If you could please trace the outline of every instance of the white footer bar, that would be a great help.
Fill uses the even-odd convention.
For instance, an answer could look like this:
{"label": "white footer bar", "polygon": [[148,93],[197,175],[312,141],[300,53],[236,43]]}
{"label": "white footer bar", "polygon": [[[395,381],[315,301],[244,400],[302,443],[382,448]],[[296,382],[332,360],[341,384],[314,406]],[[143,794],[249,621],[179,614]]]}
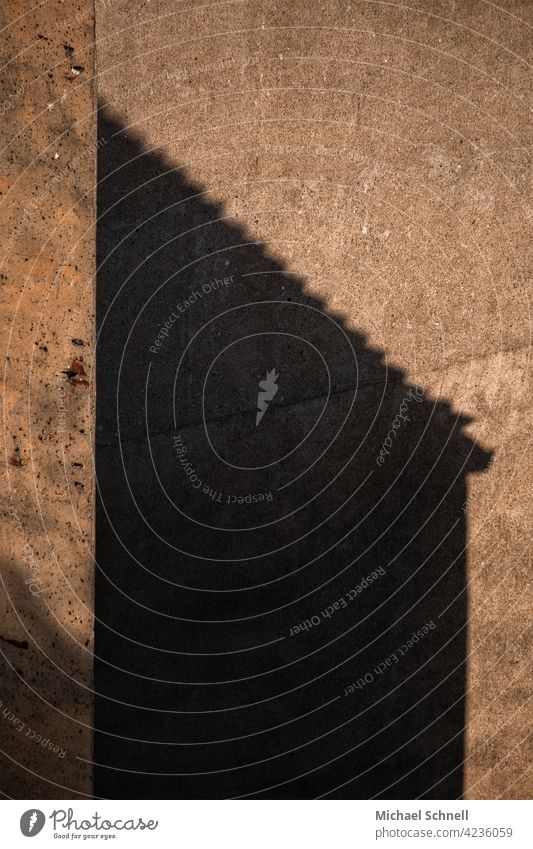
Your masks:
{"label": "white footer bar", "polygon": [[[523,848],[532,846],[532,803],[528,801],[382,801],[280,801],[276,800],[204,801],[129,800],[37,801],[2,801],[0,808],[2,843],[5,847],[80,845],[128,847],[179,847],[185,849],[347,849],[373,846],[430,849],[458,846]],[[27,840],[34,837],[35,845]]]}

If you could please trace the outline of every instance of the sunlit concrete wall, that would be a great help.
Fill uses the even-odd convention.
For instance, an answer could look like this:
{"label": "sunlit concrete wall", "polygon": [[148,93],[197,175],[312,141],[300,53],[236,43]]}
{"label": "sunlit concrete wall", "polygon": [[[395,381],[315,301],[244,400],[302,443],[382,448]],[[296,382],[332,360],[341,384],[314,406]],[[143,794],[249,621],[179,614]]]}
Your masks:
{"label": "sunlit concrete wall", "polygon": [[[531,133],[524,108],[532,86],[526,61],[530,40],[531,8],[528,2],[423,2],[407,7],[376,2],[257,2],[177,4],[168,0],[97,0],[99,91],[118,122],[185,168],[249,235],[261,240],[335,312],[369,337],[413,381],[472,417],[469,433],[495,454],[489,472],[471,478],[468,503],[469,637],[467,712],[466,796],[472,797],[527,796],[527,644],[531,461],[530,426]],[[82,797],[91,794],[93,515],[92,437],[94,402],[93,386],[94,192],[97,139],[94,114],[94,16],[91,2],[53,0],[34,9],[20,0],[2,3],[0,107],[2,148],[0,304],[3,327],[3,452],[0,649],[2,653],[0,791],[16,798]]]}
{"label": "sunlit concrete wall", "polygon": [[94,18],[92,0],[52,0],[43,4],[5,1],[0,11],[1,26],[0,125],[1,148],[0,207],[0,293],[2,333],[2,436],[0,636],[2,683],[0,694],[0,788],[2,795],[15,798],[81,798],[91,795],[92,709],[93,488],[92,457],[93,419],[93,327],[95,135],[94,104]]}
{"label": "sunlit concrete wall", "polygon": [[184,167],[186,179],[208,189],[208,198],[291,271],[307,281],[310,292],[353,327],[368,333],[369,344],[386,350],[391,362],[416,383],[472,418],[468,433],[494,453],[490,470],[472,478],[465,512],[468,517],[469,637],[466,744],[466,794],[469,798],[526,795],[526,656],[528,545],[531,528],[528,487],[531,478],[530,429],[531,399],[529,382],[531,269],[530,129],[525,108],[531,85],[526,58],[530,44],[531,5],[526,2],[417,2],[406,5],[376,2],[292,2],[277,0],[209,4],[96,0],[100,94],[117,123],[149,149]]}

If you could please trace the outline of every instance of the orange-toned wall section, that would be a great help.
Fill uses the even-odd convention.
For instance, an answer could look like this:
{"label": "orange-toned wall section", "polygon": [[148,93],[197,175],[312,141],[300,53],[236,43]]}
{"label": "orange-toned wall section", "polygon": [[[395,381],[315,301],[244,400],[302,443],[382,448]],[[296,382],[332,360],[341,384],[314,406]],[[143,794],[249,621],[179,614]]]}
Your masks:
{"label": "orange-toned wall section", "polygon": [[0,791],[7,798],[83,798],[91,795],[93,579],[93,355],[94,327],[95,211],[94,10],[92,0],[51,0],[39,5],[18,0],[1,4],[0,145],[0,295],[2,331],[2,482],[0,500],[2,526],[0,603],[1,701]]}

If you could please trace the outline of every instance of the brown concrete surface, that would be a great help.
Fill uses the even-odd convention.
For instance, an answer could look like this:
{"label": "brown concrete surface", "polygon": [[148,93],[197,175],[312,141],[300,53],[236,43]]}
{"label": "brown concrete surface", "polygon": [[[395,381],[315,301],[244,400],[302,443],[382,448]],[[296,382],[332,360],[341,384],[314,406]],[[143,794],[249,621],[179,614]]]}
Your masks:
{"label": "brown concrete surface", "polygon": [[[236,330],[228,320],[186,364],[191,378],[172,388],[179,357],[199,326],[222,311],[266,295],[245,273],[277,271],[272,297],[309,303],[340,322],[357,348],[364,378],[362,422],[373,408],[372,386],[386,387],[388,379],[425,388],[424,414],[434,431],[460,412],[464,438],[448,458],[449,469],[471,439],[480,445],[477,464],[461,466],[466,477],[464,574],[434,591],[434,603],[459,595],[465,607],[450,608],[445,633],[467,635],[457,654],[465,679],[450,678],[465,711],[449,723],[464,736],[462,774],[434,788],[472,798],[521,798],[531,794],[527,660],[530,647],[531,433],[531,126],[529,122],[532,7],[528,2],[428,0],[409,4],[370,1],[173,3],[96,0],[101,119],[99,244],[101,311],[99,446],[103,508],[97,543],[103,576],[97,594],[100,703],[97,707],[96,786],[102,795],[317,795],[348,781],[358,768],[341,760],[349,740],[279,771],[275,759],[293,741],[254,736],[254,731],[292,720],[276,702],[251,722],[243,710],[237,723],[217,724],[208,709],[250,702],[266,689],[205,690],[201,683],[255,673],[245,663],[191,667],[178,650],[211,652],[275,639],[290,620],[242,629],[233,640],[207,623],[228,613],[204,594],[245,583],[245,572],[206,571],[206,558],[248,557],[251,549],[190,528],[170,510],[160,490],[213,525],[229,518],[183,489],[172,453],[172,391],[178,391],[177,422],[195,462],[217,478],[204,440],[202,418],[222,419],[212,438],[235,456],[253,457],[254,380],[243,352],[236,349],[209,391],[207,414],[198,403],[203,390],[196,380]],[[313,381],[313,357],[285,355],[278,367],[286,379],[278,416],[290,415],[265,436],[262,444],[290,448],[326,390]],[[181,316],[158,356],[147,351],[178,300],[228,272],[239,283]],[[180,741],[228,738],[250,733],[249,749],[230,751],[179,748]],[[334,367],[338,405],[354,381],[352,366],[340,356]],[[295,660],[287,641],[257,662],[264,671]],[[269,760],[261,774],[235,766],[262,756]],[[355,786],[354,793],[385,792],[379,780]],[[303,693],[294,711],[317,708],[315,697]],[[300,315],[282,327],[302,333],[307,323]],[[388,510],[401,512],[407,490],[400,489]],[[259,615],[238,598],[234,616]],[[421,751],[406,755],[405,772],[419,764]],[[188,774],[219,769],[224,777],[192,778]],[[255,316],[245,326],[251,334],[265,327]],[[196,724],[183,712],[199,711],[207,725]],[[449,500],[449,515],[459,511],[459,492]],[[232,517],[241,528],[251,516],[233,511]],[[161,681],[191,681],[176,692]],[[295,623],[313,613],[309,607],[293,614]],[[288,603],[303,589],[289,583]],[[338,768],[319,769],[335,754]],[[144,457],[150,424],[153,452]],[[307,767],[312,771],[306,779],[290,781]],[[328,339],[311,328],[318,347]],[[307,738],[295,727],[294,746]]]}
{"label": "brown concrete surface", "polygon": [[[92,795],[92,771],[85,763],[92,750],[93,463],[92,458],[93,408],[93,328],[95,132],[94,109],[94,16],[90,0],[51,1],[39,5],[5,0],[0,9],[1,44],[0,107],[1,116],[0,215],[1,249],[0,290],[2,333],[2,488],[0,499],[2,526],[0,605],[1,614],[0,789],[3,798],[83,798]],[[76,360],[71,379],[65,374]]]}
{"label": "brown concrete surface", "polygon": [[[524,798],[530,796],[529,694],[531,542],[531,126],[529,121],[532,6],[525,0],[427,0],[416,3],[261,0],[210,3],[166,0],[95,0],[100,125],[96,129],[92,2],[51,0],[33,9],[18,0],[2,4],[1,310],[4,327],[1,649],[2,654],[0,792],[11,798],[227,796],[406,795]],[[223,511],[185,487],[172,442],[178,430],[201,471],[220,488],[243,493],[249,476],[220,471],[205,447],[204,419],[222,456],[253,466],[259,449],[275,462],[319,417],[327,387],[310,347],[253,349],[256,364],[280,367],[279,395],[255,430],[256,371],[248,350],[232,348],[203,399],[202,380],[213,356],[238,333],[293,332],[332,354],[333,399],[305,450],[309,461],[342,419],[355,384],[353,364],[328,331],[330,318],[338,322],[357,354],[361,391],[350,428],[331,456],[332,469],[360,439],[365,445],[359,467],[299,524],[264,535],[214,534],[178,519],[160,492],[207,524],[242,527],[275,519],[279,503]],[[366,514],[423,432],[431,434],[372,528],[385,532],[401,513],[417,480],[439,456],[443,469],[378,553],[389,560],[414,539],[423,513],[445,498],[446,507],[398,570],[401,578],[415,574],[414,589],[389,599],[401,587],[397,574],[358,597],[358,615],[371,618],[352,638],[326,646],[358,618],[349,610],[290,642],[288,629],[334,600],[383,561],[375,557],[343,578],[332,578],[356,554],[347,543],[317,571],[291,573],[356,520],[351,515],[327,525],[318,541],[263,563],[249,559],[316,525],[355,489],[372,465],[406,391],[423,386],[425,399],[375,488],[358,495],[356,519]],[[410,706],[405,695],[393,702],[385,675],[378,694],[385,704],[337,738],[330,731],[358,708],[348,700],[336,711],[318,709],[371,666],[346,665],[318,691],[305,684],[393,626],[398,633],[368,656],[378,662],[427,617],[441,614],[442,625],[388,680],[422,698],[433,683],[438,695],[395,735],[407,752],[374,777],[375,754],[360,742]],[[95,162],[100,156],[98,419],[99,508],[96,676],[93,695],[93,517]],[[189,361],[173,407],[174,380],[180,355],[198,328],[224,310],[270,297],[285,302],[284,311],[218,326]],[[236,279],[187,310],[156,356],[148,351],[177,301],[227,273]],[[408,738],[440,712],[449,717],[426,733],[443,745],[440,762],[425,737],[410,747]],[[274,488],[285,480],[279,471],[260,473],[258,487]],[[246,737],[242,750],[204,741]],[[265,698],[261,711],[223,711]],[[298,505],[312,485],[304,479],[293,491]],[[316,465],[312,484],[327,481],[328,470]],[[288,703],[271,695],[300,687]],[[203,685],[248,677],[226,689]],[[96,703],[96,752],[91,731],[93,696]],[[321,732],[328,735],[322,748],[306,745]],[[275,272],[272,284],[244,276]],[[352,743],[359,746],[360,758],[342,757]],[[272,590],[239,591],[271,580]],[[235,618],[234,630],[212,623]],[[270,733],[285,722],[285,736]],[[374,420],[369,440],[361,433]]]}

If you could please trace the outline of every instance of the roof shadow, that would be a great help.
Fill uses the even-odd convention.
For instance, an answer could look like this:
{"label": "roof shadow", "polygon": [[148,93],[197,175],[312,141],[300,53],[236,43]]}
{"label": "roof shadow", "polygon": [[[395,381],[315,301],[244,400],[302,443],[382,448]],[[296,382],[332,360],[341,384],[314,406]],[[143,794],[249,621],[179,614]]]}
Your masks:
{"label": "roof shadow", "polygon": [[99,119],[98,246],[97,313],[97,535],[95,703],[95,796],[110,798],[436,798],[460,798],[463,792],[467,615],[465,502],[467,474],[485,469],[491,457],[463,432],[468,419],[411,384],[339,316],[332,314],[264,245],[255,241],[173,163],[145,145],[102,106]]}

